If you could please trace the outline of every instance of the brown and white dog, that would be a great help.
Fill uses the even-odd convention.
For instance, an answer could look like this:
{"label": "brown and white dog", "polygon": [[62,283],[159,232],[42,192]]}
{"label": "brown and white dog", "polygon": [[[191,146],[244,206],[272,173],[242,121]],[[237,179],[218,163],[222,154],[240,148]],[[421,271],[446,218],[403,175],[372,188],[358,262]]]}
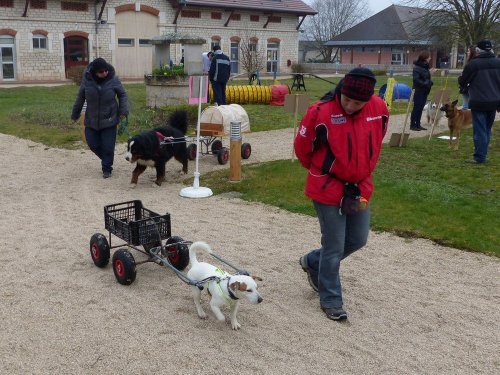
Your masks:
{"label": "brown and white dog", "polygon": [[170,116],[168,125],[164,127],[144,132],[132,137],[128,140],[127,151],[125,159],[131,163],[136,163],[136,166],[132,173],[131,186],[137,187],[138,177],[145,171],[148,166],[156,169],[156,179],[152,187],[160,186],[165,178],[165,164],[173,157],[182,164],[182,172],[187,175],[188,169],[188,157],[185,136],[188,125],[187,111],[180,110],[175,112]]}
{"label": "brown and white dog", "polygon": [[456,135],[456,140],[454,149],[458,150],[459,145],[460,131],[467,126],[472,125],[472,115],[471,110],[465,109],[460,110],[456,107],[458,100],[453,101],[453,102],[445,104],[439,109],[444,112],[448,120],[448,125],[450,133],[449,146],[451,149],[453,141],[453,133],[457,134]]}
{"label": "brown and white dog", "polygon": [[[241,299],[245,299],[254,304],[260,304],[263,300],[258,291],[256,280],[262,281],[257,277],[253,277],[245,275],[231,275],[220,269],[208,263],[198,261],[196,255],[197,251],[211,252],[209,245],[204,242],[199,241],[193,243],[189,249],[189,254],[191,263],[191,267],[187,274],[188,278],[195,281],[200,281],[207,280],[205,285],[211,297],[210,306],[218,321],[225,321],[225,318],[221,311],[220,307],[225,304],[230,306],[230,318],[232,329],[236,330],[242,327],[237,320],[237,315],[239,304]],[[203,319],[208,318],[201,305],[201,290],[196,286],[192,285],[192,293],[198,316]]]}

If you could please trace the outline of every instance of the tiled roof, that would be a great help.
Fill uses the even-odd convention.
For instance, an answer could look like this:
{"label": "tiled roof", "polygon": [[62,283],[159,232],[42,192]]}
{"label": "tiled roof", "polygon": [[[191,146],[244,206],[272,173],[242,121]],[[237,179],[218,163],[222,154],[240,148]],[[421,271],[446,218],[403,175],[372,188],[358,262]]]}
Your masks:
{"label": "tiled roof", "polygon": [[330,41],[324,44],[336,46],[349,44],[350,45],[361,45],[378,44],[382,45],[389,44],[430,44],[430,40],[423,40],[421,35],[417,36],[418,24],[418,20],[429,11],[426,9],[411,7],[392,5],[335,37]]}
{"label": "tiled roof", "polygon": [[224,0],[210,1],[188,0],[183,1],[173,0],[168,1],[175,6],[180,3],[184,2],[186,6],[220,8],[231,10],[235,9],[244,10],[251,10],[269,12],[291,13],[299,15],[315,15],[317,12],[301,0]]}

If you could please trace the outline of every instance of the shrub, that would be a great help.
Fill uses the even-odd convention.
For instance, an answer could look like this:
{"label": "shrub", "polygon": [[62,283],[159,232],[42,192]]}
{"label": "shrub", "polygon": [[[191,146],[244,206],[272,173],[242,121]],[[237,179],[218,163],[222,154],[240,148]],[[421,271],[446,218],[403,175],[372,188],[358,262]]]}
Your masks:
{"label": "shrub", "polygon": [[387,71],[382,69],[378,70],[373,70],[374,75],[379,76],[383,76],[387,75]]}
{"label": "shrub", "polygon": [[292,73],[304,73],[309,71],[309,68],[302,64],[298,63],[294,63],[291,65],[291,69]]}
{"label": "shrub", "polygon": [[169,66],[171,65],[164,65],[159,68],[154,68],[152,72],[153,75],[172,77],[177,76],[185,76],[186,74],[184,71],[184,66],[182,65],[172,65],[172,67]]}

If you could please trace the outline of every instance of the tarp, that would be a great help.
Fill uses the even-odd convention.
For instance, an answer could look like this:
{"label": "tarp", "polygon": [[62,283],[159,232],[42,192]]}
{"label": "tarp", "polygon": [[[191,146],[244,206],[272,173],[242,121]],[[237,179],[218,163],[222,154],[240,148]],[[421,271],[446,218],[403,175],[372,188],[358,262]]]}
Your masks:
{"label": "tarp", "polygon": [[231,105],[210,106],[205,109],[201,114],[200,123],[220,124],[224,124],[224,132],[229,135],[230,131],[230,122],[235,121],[241,121],[241,133],[250,132],[250,127],[249,118],[246,112],[243,107],[238,104],[229,104]]}
{"label": "tarp", "polygon": [[271,100],[270,105],[278,105],[283,106],[285,101],[285,96],[290,93],[289,88],[287,85],[273,85],[271,88],[272,99]]}

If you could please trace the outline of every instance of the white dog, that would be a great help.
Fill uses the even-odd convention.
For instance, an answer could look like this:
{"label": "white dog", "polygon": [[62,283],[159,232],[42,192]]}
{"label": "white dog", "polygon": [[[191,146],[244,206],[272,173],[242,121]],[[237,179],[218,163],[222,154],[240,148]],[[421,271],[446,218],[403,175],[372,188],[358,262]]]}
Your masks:
{"label": "white dog", "polygon": [[437,125],[439,125],[440,120],[443,116],[443,112],[438,109],[438,104],[431,101],[430,101],[424,106],[424,110],[426,114],[427,120],[427,124],[428,126],[432,125],[437,113],[436,124]]}
{"label": "white dog", "polygon": [[[239,305],[240,299],[244,298],[254,305],[264,301],[258,292],[255,280],[261,281],[260,278],[243,275],[231,275],[216,267],[210,264],[197,261],[196,252],[201,250],[211,254],[211,250],[208,244],[199,241],[193,243],[189,249],[189,254],[191,263],[191,267],[187,274],[188,278],[195,281],[202,281],[208,279],[205,285],[208,289],[211,296],[210,306],[217,319],[221,322],[225,320],[220,308],[224,304],[230,305],[230,318],[232,329],[236,330],[240,328],[239,324],[236,317]],[[192,286],[192,292],[195,305],[197,309],[198,316],[204,320],[207,316],[201,305],[201,290],[196,286]]]}

